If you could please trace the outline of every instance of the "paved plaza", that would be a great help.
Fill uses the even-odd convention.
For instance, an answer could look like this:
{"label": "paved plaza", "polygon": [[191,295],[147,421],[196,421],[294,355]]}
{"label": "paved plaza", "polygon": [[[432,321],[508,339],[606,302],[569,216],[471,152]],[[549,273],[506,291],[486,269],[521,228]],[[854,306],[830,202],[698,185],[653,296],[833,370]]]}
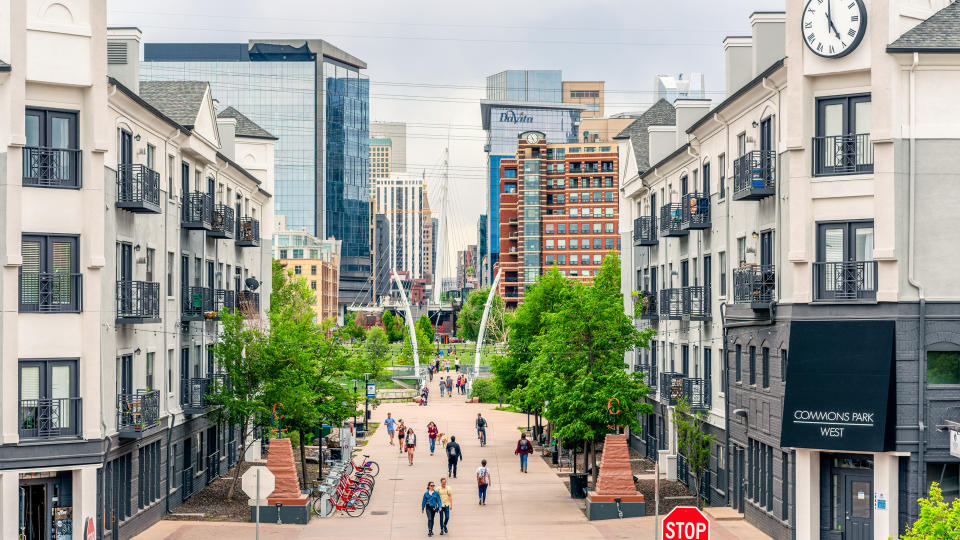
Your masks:
{"label": "paved plaza", "polygon": [[[430,457],[425,425],[432,419],[443,433],[456,435],[464,456],[458,478],[448,480],[455,491],[449,527],[451,537],[465,539],[567,539],[653,538],[654,517],[589,522],[582,509],[583,501],[571,499],[562,479],[539,457],[531,457],[527,475],[520,472],[519,461],[514,452],[519,435],[518,426],[526,426],[526,415],[495,411],[491,405],[465,404],[462,396],[441,399],[435,398],[427,408],[409,404],[383,404],[373,414],[373,421],[382,421],[388,411],[414,428],[418,438],[418,447],[413,466],[408,466],[406,454],[401,454],[398,447],[389,445],[386,429],[378,429],[364,450],[381,466],[370,505],[360,519],[337,515],[327,519],[314,518],[307,526],[281,525],[261,525],[260,536],[264,539],[323,538],[368,538],[381,540],[426,537],[426,519],[420,512],[420,500],[428,480],[437,482],[446,472],[446,458],[438,445],[436,455]],[[136,538],[144,540],[167,538],[191,540],[254,538],[254,524],[174,521],[162,521]],[[713,522],[711,538],[723,540],[769,538],[744,521]],[[479,506],[474,472],[485,457],[493,477],[485,506]],[[473,425],[477,412],[481,412],[488,421],[488,446],[480,447]]]}

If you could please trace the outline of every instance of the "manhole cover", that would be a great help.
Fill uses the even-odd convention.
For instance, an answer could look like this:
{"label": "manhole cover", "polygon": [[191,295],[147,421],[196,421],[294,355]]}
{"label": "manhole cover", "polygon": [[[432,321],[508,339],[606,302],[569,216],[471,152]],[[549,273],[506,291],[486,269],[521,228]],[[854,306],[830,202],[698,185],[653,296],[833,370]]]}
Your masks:
{"label": "manhole cover", "polygon": [[387,480],[393,481],[396,481],[403,480],[402,478],[391,478]]}
{"label": "manhole cover", "polygon": [[386,515],[389,513],[386,511],[372,511],[371,514],[374,515]]}

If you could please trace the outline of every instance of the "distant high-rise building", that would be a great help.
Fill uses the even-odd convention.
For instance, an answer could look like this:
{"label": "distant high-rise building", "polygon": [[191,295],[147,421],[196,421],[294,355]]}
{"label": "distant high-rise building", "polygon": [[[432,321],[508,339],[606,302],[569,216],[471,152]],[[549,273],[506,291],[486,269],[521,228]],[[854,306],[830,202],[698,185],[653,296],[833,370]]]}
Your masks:
{"label": "distant high-rise building", "polygon": [[581,118],[604,118],[604,81],[562,81],[562,101],[566,103],[575,103],[584,105],[586,108],[581,114]]}
{"label": "distant high-rise building", "polygon": [[562,70],[508,70],[486,77],[486,99],[493,101],[556,103],[562,102]]}
{"label": "distant high-rise building", "polygon": [[702,73],[690,73],[685,75],[681,73],[676,76],[666,75],[662,74],[655,76],[654,85],[654,102],[664,99],[671,103],[678,98],[703,99],[705,95],[704,76]]}
{"label": "distant high-rise building", "polygon": [[375,185],[376,179],[389,177],[393,171],[392,162],[393,153],[392,150],[392,139],[386,138],[370,138],[369,143],[369,167],[370,189],[372,190]]}
{"label": "distant high-rise building", "polygon": [[283,267],[298,277],[304,278],[312,291],[315,301],[313,306],[317,323],[338,316],[338,278],[340,266],[341,241],[333,239],[320,239],[305,231],[293,231],[286,228],[286,220],[284,216],[278,216],[273,241],[273,258],[279,260]]}
{"label": "distant high-rise building", "polygon": [[433,277],[435,269],[435,260],[436,236],[437,232],[434,226],[434,218],[433,220],[426,189],[421,191],[422,203],[422,211],[421,215],[422,225],[422,257],[421,261],[422,268],[421,275],[429,283],[433,283]]}
{"label": "distant high-rise building", "polygon": [[489,253],[488,246],[488,238],[487,225],[488,221],[487,214],[481,214],[478,219],[477,226],[477,245],[475,258],[476,259],[478,278],[481,285],[489,285],[491,281],[490,273],[485,260]]}
{"label": "distant high-rise building", "polygon": [[471,288],[475,289],[479,287],[477,277],[475,253],[476,255],[476,245],[470,245],[464,250],[457,251],[457,289]]}
{"label": "distant high-rise building", "polygon": [[389,261],[389,269],[406,272],[411,279],[423,278],[424,263],[424,215],[425,185],[421,175],[395,174],[388,178],[378,179],[376,190],[376,212],[385,215],[390,222],[391,227]]}
{"label": "distant high-rise building", "polygon": [[370,124],[370,137],[380,139],[389,139],[391,142],[391,172],[406,172],[408,167],[406,151],[407,128],[406,123],[400,122],[383,122],[377,121]]}
{"label": "distant high-rise building", "polygon": [[390,227],[390,222],[383,213],[375,213],[373,232],[372,236],[374,277],[373,281],[374,301],[377,302],[382,298],[390,294],[391,287],[390,242],[392,234]]}

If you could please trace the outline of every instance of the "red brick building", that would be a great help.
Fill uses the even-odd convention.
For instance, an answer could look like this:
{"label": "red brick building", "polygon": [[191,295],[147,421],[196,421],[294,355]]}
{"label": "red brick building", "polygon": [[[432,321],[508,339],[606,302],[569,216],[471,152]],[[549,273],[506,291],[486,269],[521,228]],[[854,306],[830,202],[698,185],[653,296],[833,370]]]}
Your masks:
{"label": "red brick building", "polygon": [[618,155],[616,145],[609,143],[575,143],[549,144],[542,132],[531,131],[520,134],[515,158],[500,161],[500,260],[497,267],[503,271],[498,291],[510,309],[522,301],[525,288],[536,281],[540,275],[554,266],[563,274],[571,278],[588,281],[595,275],[607,252],[620,250],[618,228]]}

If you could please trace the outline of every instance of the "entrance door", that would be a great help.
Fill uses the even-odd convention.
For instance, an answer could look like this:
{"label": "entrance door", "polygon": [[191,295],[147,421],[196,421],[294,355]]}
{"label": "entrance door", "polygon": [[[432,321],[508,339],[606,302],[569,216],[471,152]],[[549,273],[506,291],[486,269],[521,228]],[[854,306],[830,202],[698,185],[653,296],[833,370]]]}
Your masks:
{"label": "entrance door", "polygon": [[871,292],[875,295],[876,287],[875,267],[872,262],[874,243],[874,231],[873,222],[859,222],[824,223],[819,225],[819,233],[817,254],[821,269],[817,280],[818,298],[822,300],[840,299],[853,299],[866,296]]}
{"label": "entrance door", "polygon": [[[759,138],[761,169],[765,173],[771,170],[772,160],[771,151],[773,150],[772,129],[772,116],[761,120],[759,131]],[[765,178],[765,180],[772,180],[772,178]]]}
{"label": "entrance door", "polygon": [[27,540],[46,540],[50,537],[47,500],[46,484],[27,484],[20,486],[20,538]]}
{"label": "entrance door", "polygon": [[132,376],[133,368],[132,364],[133,360],[132,355],[125,355],[120,357],[119,389],[119,393],[127,395],[133,394],[133,387]]}
{"label": "entrance door", "polygon": [[733,493],[733,506],[739,513],[744,513],[744,495],[745,473],[745,453],[743,448],[738,445],[733,445],[734,474],[732,487]]}
{"label": "entrance door", "polygon": [[133,313],[133,266],[132,245],[128,243],[117,243],[117,273],[116,278],[118,282],[119,306],[121,313],[125,315]]}
{"label": "entrance door", "polygon": [[760,265],[768,265],[773,264],[773,231],[765,231],[760,233]]}
{"label": "entrance door", "polygon": [[844,540],[868,540],[873,538],[873,501],[872,480],[871,476],[858,473],[845,473],[844,478],[845,489],[844,500],[844,515],[846,523],[846,529],[844,533]]}

